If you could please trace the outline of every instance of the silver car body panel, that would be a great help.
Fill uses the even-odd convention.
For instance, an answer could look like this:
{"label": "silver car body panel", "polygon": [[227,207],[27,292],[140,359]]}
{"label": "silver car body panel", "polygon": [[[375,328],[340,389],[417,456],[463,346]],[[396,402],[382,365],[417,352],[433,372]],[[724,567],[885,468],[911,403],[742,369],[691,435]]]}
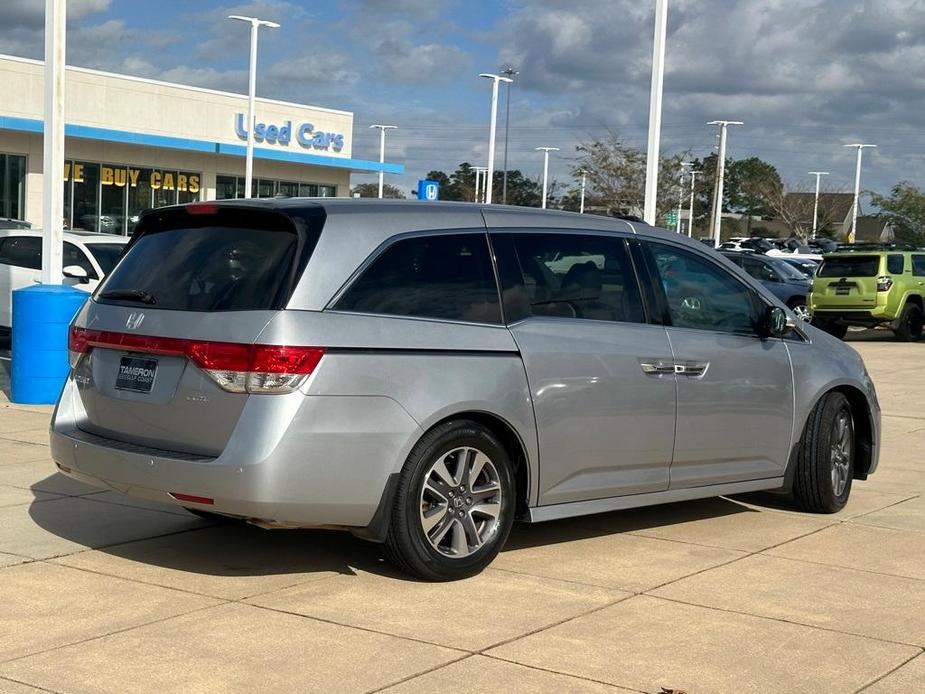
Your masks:
{"label": "silver car body panel", "polygon": [[[51,436],[54,459],[68,475],[125,493],[175,504],[170,492],[214,498],[213,511],[288,524],[363,527],[371,523],[392,479],[424,432],[440,421],[466,413],[494,418],[517,436],[527,464],[527,519],[536,521],[670,501],[782,486],[788,460],[813,406],[831,388],[851,388],[863,394],[871,414],[874,467],[880,433],[877,399],[859,356],[846,345],[806,325],[795,340],[762,340],[649,325],[529,318],[510,327],[339,312],[330,303],[375,251],[401,235],[426,231],[491,231],[517,228],[608,231],[682,245],[723,266],[771,304],[780,305],[769,292],[732,263],[684,237],[634,223],[585,215],[463,204],[337,200],[292,200],[243,202],[277,209],[322,206],[327,216],[320,239],[284,310],[211,313],[153,310],[87,302],[74,324],[100,330],[208,340],[318,346],[328,350],[301,390],[285,395],[246,395],[223,392],[183,358],[166,358],[163,382],[147,401],[113,390],[111,370],[121,352],[95,348],[69,377],[54,415]],[[643,362],[656,362],[671,369],[708,363],[705,372],[648,373]]]}

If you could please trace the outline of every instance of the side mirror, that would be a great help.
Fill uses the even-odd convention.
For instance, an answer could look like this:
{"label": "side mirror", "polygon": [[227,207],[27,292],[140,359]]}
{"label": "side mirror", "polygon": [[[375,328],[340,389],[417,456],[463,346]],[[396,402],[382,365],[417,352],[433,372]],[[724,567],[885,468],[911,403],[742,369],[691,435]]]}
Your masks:
{"label": "side mirror", "polygon": [[759,325],[759,335],[763,338],[773,337],[778,338],[783,337],[788,328],[788,320],[786,312],[778,306],[768,306]]}
{"label": "side mirror", "polygon": [[64,277],[77,280],[79,283],[84,284],[89,283],[89,276],[85,269],[77,265],[71,265],[63,268],[62,273]]}

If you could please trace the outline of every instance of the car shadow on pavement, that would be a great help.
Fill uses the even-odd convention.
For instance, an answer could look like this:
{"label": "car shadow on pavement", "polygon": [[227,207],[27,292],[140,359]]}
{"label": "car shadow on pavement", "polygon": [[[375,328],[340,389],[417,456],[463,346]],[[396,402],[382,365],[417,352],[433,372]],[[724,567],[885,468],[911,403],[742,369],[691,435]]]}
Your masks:
{"label": "car shadow on pavement", "polygon": [[[34,523],[47,532],[66,541],[119,558],[162,568],[211,576],[239,577],[306,574],[327,572],[353,575],[359,570],[392,575],[392,569],[385,562],[379,545],[358,539],[346,532],[316,529],[268,530],[232,519],[203,520],[191,514],[179,513],[177,508],[166,505],[160,511],[155,505],[125,497],[99,499],[89,496],[33,502],[29,508],[29,516]],[[47,489],[55,476],[51,476],[37,486]],[[63,483],[79,484],[60,474]],[[80,552],[79,547],[64,553]]]}

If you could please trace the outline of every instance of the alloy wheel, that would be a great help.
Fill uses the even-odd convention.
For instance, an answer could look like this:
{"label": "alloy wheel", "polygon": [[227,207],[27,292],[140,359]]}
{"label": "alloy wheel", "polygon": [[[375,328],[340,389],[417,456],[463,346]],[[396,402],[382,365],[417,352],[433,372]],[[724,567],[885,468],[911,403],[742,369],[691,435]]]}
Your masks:
{"label": "alloy wheel", "polygon": [[798,304],[793,307],[792,310],[796,317],[804,321],[809,322],[811,318],[808,308],[805,304]]}
{"label": "alloy wheel", "polygon": [[844,492],[849,480],[851,462],[853,451],[853,431],[850,413],[844,409],[839,412],[834,421],[831,442],[831,468],[832,488],[836,497],[840,497]]}
{"label": "alloy wheel", "polygon": [[455,559],[467,557],[485,545],[498,530],[502,507],[502,490],[497,468],[485,453],[473,447],[458,447],[440,456],[430,467],[425,475],[420,498],[420,523],[425,536],[432,547],[443,556]]}

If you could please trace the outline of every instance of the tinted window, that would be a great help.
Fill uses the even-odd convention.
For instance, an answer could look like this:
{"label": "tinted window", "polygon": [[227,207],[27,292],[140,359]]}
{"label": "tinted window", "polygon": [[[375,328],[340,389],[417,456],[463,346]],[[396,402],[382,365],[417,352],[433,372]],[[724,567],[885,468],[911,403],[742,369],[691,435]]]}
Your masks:
{"label": "tinted window", "polygon": [[86,245],[87,248],[100,266],[104,274],[109,274],[115,266],[125,248],[125,244],[96,243]]}
{"label": "tinted window", "polygon": [[62,267],[75,266],[79,266],[86,272],[89,279],[98,279],[98,274],[85,254],[82,250],[72,243],[64,242]]}
{"label": "tinted window", "polygon": [[902,274],[904,271],[904,256],[900,254],[892,254],[887,256],[887,271],[891,274]]}
{"label": "tinted window", "polygon": [[878,275],[880,256],[848,256],[830,257],[824,259],[817,273],[817,277],[874,277]]}
{"label": "tinted window", "polygon": [[[122,290],[141,290],[154,296],[156,308],[196,311],[232,311],[280,308],[288,298],[298,236],[290,221],[281,215],[226,208],[216,214],[190,215],[181,210],[144,219],[123,260],[108,277],[97,294],[98,300],[107,292]],[[104,303],[122,303],[124,300],[102,299]]]}
{"label": "tinted window", "polygon": [[914,276],[925,276],[925,255],[913,255],[912,257],[913,271]]}
{"label": "tinted window", "polygon": [[720,267],[694,253],[668,245],[654,243],[648,244],[653,254],[661,285],[667,299],[672,326],[724,332],[753,334],[758,311],[758,301],[750,289]]}
{"label": "tinted window", "polygon": [[362,274],[335,306],[339,310],[401,316],[406,316],[486,323],[501,323],[501,313],[498,292],[485,235],[480,233],[416,237],[398,241],[384,251]]}
{"label": "tinted window", "polygon": [[512,319],[534,316],[629,322],[644,322],[645,316],[638,287],[623,238],[567,233],[510,234],[516,253],[518,274],[515,286],[505,287],[505,299]]}
{"label": "tinted window", "polygon": [[0,238],[0,263],[31,269],[40,270],[42,265],[42,239],[38,237],[30,237],[14,236],[12,237]]}
{"label": "tinted window", "polygon": [[779,282],[780,278],[768,264],[750,257],[743,258],[742,264],[746,272],[757,280],[765,282]]}

